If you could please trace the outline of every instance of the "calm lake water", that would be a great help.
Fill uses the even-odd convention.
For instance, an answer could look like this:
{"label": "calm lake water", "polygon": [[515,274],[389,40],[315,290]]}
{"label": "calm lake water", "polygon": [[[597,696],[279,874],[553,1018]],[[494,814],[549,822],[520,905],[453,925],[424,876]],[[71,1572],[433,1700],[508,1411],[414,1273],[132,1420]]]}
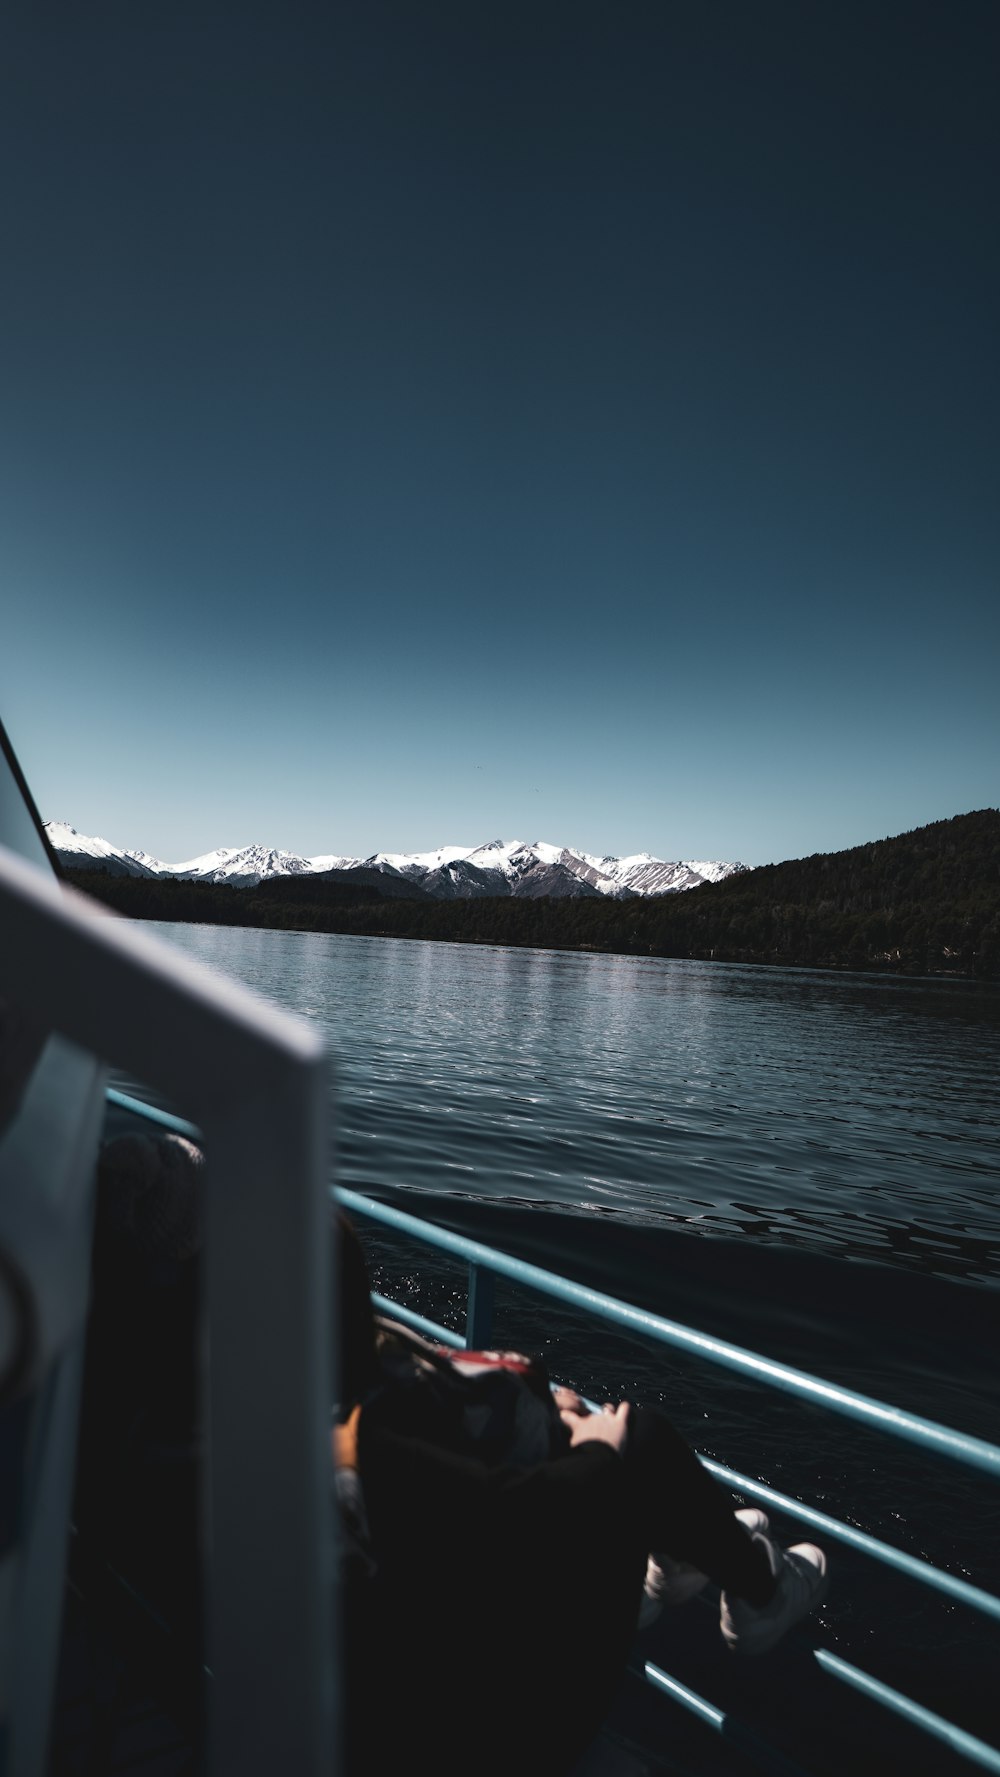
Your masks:
{"label": "calm lake water", "polygon": [[[1000,1334],[1000,990],[979,984],[353,937],[164,924],[162,937],[321,1026],[332,1058],[337,1180],[672,1317],[975,1434],[1000,1442],[996,1381]],[[542,1315],[498,1291],[499,1335],[544,1349],[552,1370],[595,1396],[621,1392],[665,1406],[697,1448],[994,1590],[1000,1589],[995,1491],[985,1480],[758,1388],[614,1334],[596,1336],[546,1307]],[[999,1632],[909,1587],[903,1619],[895,1602],[888,1634],[880,1599],[901,1583],[838,1549],[838,1582],[822,1615],[827,1644],[853,1657],[876,1648],[880,1676],[912,1693],[914,1663],[928,1664],[920,1695],[984,1732],[982,1684]],[[377,1234],[368,1241],[377,1280],[436,1318],[459,1324],[461,1287],[447,1266]]]}
{"label": "calm lake water", "polygon": [[338,1177],[361,1191],[386,1188],[552,1211],[865,1260],[917,1273],[984,1283],[1000,1281],[1000,992],[974,984],[570,953],[170,924],[157,928],[166,939],[321,1025],[336,1077]]}

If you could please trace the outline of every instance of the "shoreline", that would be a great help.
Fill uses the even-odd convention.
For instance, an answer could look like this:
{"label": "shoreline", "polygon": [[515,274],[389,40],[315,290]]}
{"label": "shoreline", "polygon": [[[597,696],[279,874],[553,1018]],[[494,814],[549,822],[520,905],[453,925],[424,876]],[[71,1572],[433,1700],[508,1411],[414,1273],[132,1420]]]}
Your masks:
{"label": "shoreline", "polygon": [[956,982],[987,986],[998,982],[998,977],[954,969],[940,970],[867,961],[862,963],[814,960],[808,962],[770,955],[726,954],[668,950],[652,948],[602,946],[587,942],[534,942],[529,938],[392,931],[382,928],[326,924],[208,918],[188,918],[114,908],[121,916],[153,923],[201,926],[217,929],[290,932],[306,935],[371,938],[403,942],[448,944],[503,949],[527,949],[574,954],[632,957],[637,960],[664,961],[693,961],[726,966],[741,966],[795,970],[811,973],[831,973],[913,981]]}
{"label": "shoreline", "polygon": [[680,892],[621,898],[593,894],[433,896],[398,876],[367,873],[361,882],[349,872],[276,877],[240,885],[65,868],[65,878],[120,913],[146,919],[468,943],[894,976],[977,981],[1000,979],[1000,810],[984,810],[851,850],[758,867]]}

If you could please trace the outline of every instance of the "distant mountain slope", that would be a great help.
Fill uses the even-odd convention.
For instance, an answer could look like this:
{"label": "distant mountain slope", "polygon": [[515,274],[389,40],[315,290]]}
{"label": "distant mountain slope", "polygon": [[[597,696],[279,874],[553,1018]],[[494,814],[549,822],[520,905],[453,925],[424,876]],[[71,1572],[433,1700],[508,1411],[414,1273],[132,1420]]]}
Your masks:
{"label": "distant mountain slope", "polygon": [[939,821],[903,834],[842,851],[757,868],[665,903],[661,901],[635,909],[636,930],[660,953],[823,966],[886,967],[915,971],[992,974],[1000,970],[1000,810],[986,809]]}
{"label": "distant mountain slope", "polygon": [[177,865],[160,865],[157,874],[187,880],[220,883],[227,882],[236,887],[254,886],[269,878],[312,873],[312,863],[296,855],[256,843],[240,848],[223,848]]}
{"label": "distant mountain slope", "polygon": [[268,881],[252,889],[166,878],[82,873],[76,879],[108,904],[136,917],[551,948],[569,948],[722,961],[989,977],[1000,975],[1000,810],[982,810],[839,853],[819,854],[703,883],[689,892],[616,899],[600,893],[431,895],[418,882],[380,864]]}
{"label": "distant mountain slope", "polygon": [[45,831],[54,850],[66,868],[77,870],[100,870],[112,875],[149,878],[161,874],[162,868],[157,861],[140,852],[123,851],[103,840],[79,834],[70,824],[51,821],[45,823]]}
{"label": "distant mountain slope", "polygon": [[622,898],[675,892],[746,870],[744,864],[720,861],[693,863],[666,862],[643,852],[627,858],[599,857],[546,843],[495,840],[476,847],[445,846],[431,852],[404,854],[379,852],[363,860],[334,854],[306,858],[257,843],[237,848],[221,848],[177,864],[167,864],[141,852],[121,850],[102,839],[85,837],[63,822],[45,823],[54,848],[68,869],[102,870],[115,875],[177,879],[247,888],[275,879],[347,872],[360,884],[372,875],[419,884],[433,898],[448,899],[487,896],[604,896]]}

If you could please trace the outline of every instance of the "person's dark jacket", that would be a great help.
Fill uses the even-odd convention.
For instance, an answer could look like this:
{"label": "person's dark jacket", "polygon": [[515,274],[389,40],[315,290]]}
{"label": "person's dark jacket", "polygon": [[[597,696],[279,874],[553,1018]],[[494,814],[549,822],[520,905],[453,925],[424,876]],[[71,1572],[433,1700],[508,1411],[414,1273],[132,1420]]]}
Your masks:
{"label": "person's dark jacket", "polygon": [[355,1577],[348,1587],[345,1615],[351,1772],[369,1774],[424,1763],[440,1777],[474,1771],[477,1777],[569,1771],[598,1729],[611,1703],[633,1640],[646,1555],[630,1525],[623,1460],[607,1445],[588,1443],[533,1468],[494,1467],[393,1429],[391,1402],[376,1397],[359,1415],[358,1461],[377,1569],[374,1578]]}

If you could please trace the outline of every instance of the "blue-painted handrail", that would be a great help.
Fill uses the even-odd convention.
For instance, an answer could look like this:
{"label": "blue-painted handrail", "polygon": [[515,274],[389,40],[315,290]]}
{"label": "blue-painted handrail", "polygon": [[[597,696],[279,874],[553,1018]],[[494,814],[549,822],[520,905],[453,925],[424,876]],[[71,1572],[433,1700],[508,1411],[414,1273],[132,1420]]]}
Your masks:
{"label": "blue-painted handrail", "polygon": [[[801,1394],[842,1413],[994,1476],[1000,1473],[1000,1449],[871,1400],[645,1312],[354,1192],[343,1188],[334,1193],[338,1201],[355,1213],[467,1261],[471,1278],[484,1268],[568,1304],[674,1345],[698,1350],[703,1357],[732,1369],[745,1370],[774,1387]],[[737,1491],[757,1497],[912,1578],[1000,1620],[1000,1599],[769,1487],[702,1457],[705,1466]],[[814,1658],[828,1676],[850,1686],[980,1768],[1000,1777],[1000,1751],[876,1678],[825,1650],[813,1649]],[[646,1680],[759,1762],[764,1761],[776,1777],[805,1777],[800,1768],[741,1723],[649,1661],[642,1667]],[[401,1317],[427,1334],[455,1347],[474,1342],[406,1310]],[[400,1317],[400,1308],[387,1299],[378,1297],[380,1310]],[[479,1326],[474,1344],[483,1344],[483,1329]]]}
{"label": "blue-painted handrail", "polygon": [[910,1555],[769,1486],[702,1456],[700,1460],[707,1469],[734,1491],[766,1501],[774,1510],[782,1512],[863,1554],[890,1566],[923,1584],[946,1594],[954,1601],[975,1609],[1000,1621],[1000,1599],[957,1577],[932,1566],[921,1558]]}
{"label": "blue-painted handrail", "polygon": [[444,1327],[411,1309],[373,1291],[372,1302],[378,1312],[413,1329],[429,1339],[456,1349],[484,1349],[479,1345],[474,1346],[464,1336]]}
{"label": "blue-painted handrail", "polygon": [[856,1420],[873,1426],[964,1464],[977,1467],[1000,1479],[1000,1448],[821,1379],[647,1311],[456,1234],[352,1190],[339,1187],[335,1196],[345,1207],[441,1251],[445,1251],[588,1313],[674,1347],[694,1352],[707,1361],[737,1371]]}
{"label": "blue-painted handrail", "polygon": [[197,1142],[202,1139],[201,1131],[196,1125],[167,1111],[113,1088],[108,1088],[105,1095],[108,1103],[138,1116],[142,1119]]}
{"label": "blue-painted handrail", "polygon": [[[764,1383],[997,1478],[1000,1474],[1000,1448],[846,1389],[628,1304],[347,1188],[337,1188],[333,1197],[351,1212],[466,1262],[469,1274],[469,1306],[464,1336],[378,1294],[372,1297],[378,1310],[451,1347],[482,1347],[489,1341],[495,1276],[502,1276],[565,1304]],[[702,1457],[705,1466],[735,1491],[756,1498],[971,1608],[1000,1620],[1000,1599],[760,1482]],[[827,1675],[849,1685],[976,1765],[1000,1777],[1000,1751],[826,1650],[814,1649],[814,1658]],[[724,1712],[649,1662],[643,1668],[648,1681],[755,1758],[766,1754],[771,1769],[783,1777],[803,1777],[796,1766]],[[164,1127],[197,1140],[199,1132],[192,1124],[118,1091],[108,1091],[108,1101]]]}
{"label": "blue-painted handrail", "polygon": [[991,1772],[1000,1773],[1000,1751],[868,1674],[827,1650],[815,1649],[812,1656],[823,1670],[905,1719],[925,1733],[947,1745],[952,1751]]}

